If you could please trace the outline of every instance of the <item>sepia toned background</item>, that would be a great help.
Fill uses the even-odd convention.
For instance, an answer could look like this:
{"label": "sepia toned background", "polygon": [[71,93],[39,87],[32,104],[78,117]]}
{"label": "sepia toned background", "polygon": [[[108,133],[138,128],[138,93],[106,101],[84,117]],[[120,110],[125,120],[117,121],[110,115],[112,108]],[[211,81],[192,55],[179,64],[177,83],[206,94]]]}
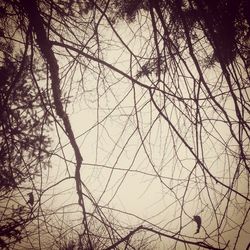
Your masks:
{"label": "sepia toned background", "polygon": [[[248,5],[247,1],[153,1],[41,1],[13,0],[2,2],[0,6],[1,103],[0,130],[1,141],[0,232],[0,246],[4,249],[228,249],[247,249],[249,242],[249,26]],[[201,216],[201,226],[194,220],[194,216]]]}

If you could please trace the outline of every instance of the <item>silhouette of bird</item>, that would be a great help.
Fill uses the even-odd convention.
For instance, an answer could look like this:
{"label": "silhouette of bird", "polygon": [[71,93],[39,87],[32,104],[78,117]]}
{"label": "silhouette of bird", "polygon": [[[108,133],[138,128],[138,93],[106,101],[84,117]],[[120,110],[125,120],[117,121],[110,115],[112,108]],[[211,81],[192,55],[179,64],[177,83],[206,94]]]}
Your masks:
{"label": "silhouette of bird", "polygon": [[194,218],[193,219],[197,224],[197,230],[195,234],[199,233],[201,226],[201,217],[197,215],[196,215],[192,217]]}
{"label": "silhouette of bird", "polygon": [[32,207],[34,203],[34,197],[32,192],[30,192],[29,194],[28,192],[29,198],[29,199],[27,203],[29,203]]}

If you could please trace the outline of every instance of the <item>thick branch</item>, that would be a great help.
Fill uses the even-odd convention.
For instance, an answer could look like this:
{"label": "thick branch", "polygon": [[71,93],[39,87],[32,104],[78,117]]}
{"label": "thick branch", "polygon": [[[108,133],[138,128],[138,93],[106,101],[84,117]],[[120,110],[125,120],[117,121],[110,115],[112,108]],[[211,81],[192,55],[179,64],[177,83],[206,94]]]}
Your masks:
{"label": "thick branch", "polygon": [[[28,17],[29,22],[33,29],[33,31],[36,35],[37,39],[37,43],[42,53],[44,58],[47,62],[49,67],[53,95],[55,106],[56,113],[63,121],[64,127],[75,154],[76,162],[75,178],[76,182],[76,188],[78,195],[78,202],[82,209],[83,210],[84,222],[87,232],[88,232],[86,213],[83,199],[81,181],[80,170],[82,162],[82,157],[78,146],[76,142],[74,134],[67,114],[64,110],[61,99],[61,94],[59,72],[59,67],[50,42],[47,36],[45,29],[43,25],[43,20],[38,9],[37,3],[36,1],[22,0],[20,2],[24,9]],[[91,244],[90,237],[89,243],[92,250]]]}

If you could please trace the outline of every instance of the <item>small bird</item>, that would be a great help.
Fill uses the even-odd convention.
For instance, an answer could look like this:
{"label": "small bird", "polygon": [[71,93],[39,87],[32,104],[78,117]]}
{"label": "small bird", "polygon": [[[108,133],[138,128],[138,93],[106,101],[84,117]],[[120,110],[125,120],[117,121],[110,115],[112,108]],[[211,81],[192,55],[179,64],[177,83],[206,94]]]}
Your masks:
{"label": "small bird", "polygon": [[195,234],[199,233],[201,226],[201,217],[197,215],[196,215],[192,217],[194,218],[193,219],[197,224],[197,230]]}
{"label": "small bird", "polygon": [[28,192],[29,198],[29,199],[27,203],[29,203],[32,207],[34,203],[34,197],[32,192],[30,192],[29,194]]}

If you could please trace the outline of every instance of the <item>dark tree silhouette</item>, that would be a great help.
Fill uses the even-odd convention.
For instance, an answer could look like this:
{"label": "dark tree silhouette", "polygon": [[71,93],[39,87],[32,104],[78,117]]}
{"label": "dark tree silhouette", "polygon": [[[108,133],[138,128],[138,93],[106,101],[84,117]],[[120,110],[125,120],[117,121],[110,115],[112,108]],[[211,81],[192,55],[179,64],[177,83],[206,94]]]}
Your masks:
{"label": "dark tree silhouette", "polygon": [[1,33],[0,42],[1,46],[0,79],[0,179],[0,208],[1,212],[0,227],[0,247],[8,249],[27,235],[23,230],[35,217],[28,206],[28,202],[33,205],[31,200],[28,201],[25,190],[29,190],[31,184],[35,177],[41,175],[41,168],[49,168],[49,147],[51,143],[51,139],[48,135],[48,129],[52,120],[47,109],[50,105],[46,96],[46,91],[39,88],[33,78],[33,74],[39,74],[39,70],[36,67],[32,57],[28,51],[29,43],[29,31],[23,42],[23,48],[16,47],[11,36],[13,30],[11,26],[7,26],[6,20],[10,17],[7,6],[2,5],[0,9],[0,27]]}
{"label": "dark tree silhouette", "polygon": [[249,1],[243,0],[133,0],[38,0],[8,0],[0,2],[0,165],[0,203],[2,215],[0,219],[0,244],[1,248],[54,249],[191,249],[195,247],[205,249],[247,249],[249,228],[249,139],[250,135],[249,78],[249,42],[250,34]]}

